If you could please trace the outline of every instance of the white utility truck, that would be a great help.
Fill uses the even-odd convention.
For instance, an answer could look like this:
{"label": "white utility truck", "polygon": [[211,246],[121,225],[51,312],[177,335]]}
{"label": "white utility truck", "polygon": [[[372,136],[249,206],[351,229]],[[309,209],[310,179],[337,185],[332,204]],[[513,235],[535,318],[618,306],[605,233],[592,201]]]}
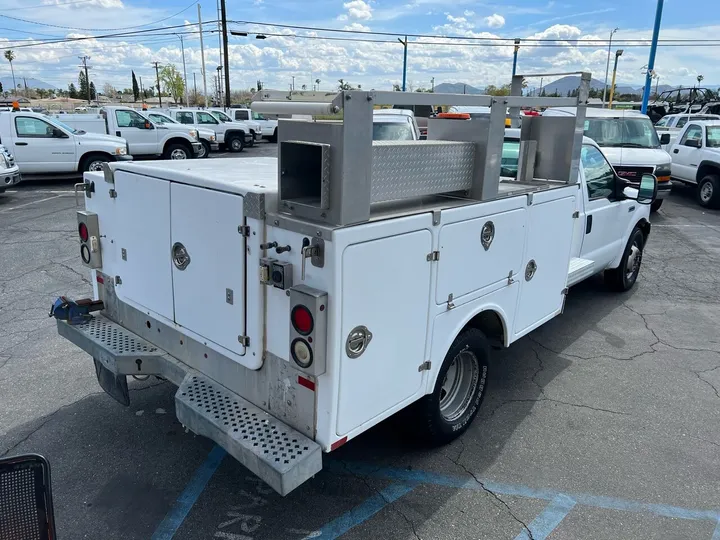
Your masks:
{"label": "white utility truck", "polygon": [[[603,270],[612,286],[623,291],[635,284],[649,230],[649,208],[658,190],[654,175],[644,175],[637,190],[616,175],[596,144],[581,135],[590,74],[583,73],[580,98],[541,98],[359,91],[339,92],[331,103],[297,103],[298,114],[333,114],[343,109],[343,122],[280,120],[278,158],[221,159],[179,163],[109,164],[103,173],[85,174],[85,210],[78,212],[81,257],[92,273],[97,314],[71,320],[57,312],[59,333],[92,355],[101,386],[120,403],[129,404],[127,376],[158,375],[179,386],[175,399],[178,420],[194,433],[211,438],[284,496],[322,469],[321,452],[329,453],[401,409],[412,406],[418,432],[437,444],[446,443],[463,433],[476,415],[486,391],[490,346],[506,347],[562,312],[569,286]],[[428,140],[373,141],[373,105],[418,104],[490,105],[489,117],[465,120],[430,119]],[[499,180],[507,106],[580,105],[575,118],[525,118],[520,134],[517,179]],[[287,112],[287,103],[255,102],[252,110]]]}
{"label": "white utility truck", "polygon": [[[0,112],[0,141],[12,153],[22,175],[70,174],[87,171],[100,171],[103,162],[132,160],[126,141],[120,137],[90,133],[70,126],[56,118],[51,118],[39,113],[21,111],[17,112]],[[63,119],[73,115],[63,115]]]}
{"label": "white utility truck", "polygon": [[227,113],[220,109],[208,109],[221,123],[235,125],[243,124],[247,126],[252,136],[249,143],[247,144],[250,148],[257,142],[262,140],[263,133],[261,125],[257,122],[251,120],[242,122],[233,120]]}
{"label": "white utility truck", "polygon": [[264,115],[254,112],[248,108],[231,108],[226,111],[229,116],[235,121],[243,122],[247,121],[251,121],[259,124],[262,129],[262,138],[267,140],[272,143],[277,143],[277,133],[278,121],[274,119],[267,119]]}
{"label": "white utility truck", "polygon": [[173,119],[178,122],[185,125],[198,127],[201,126],[212,130],[216,133],[219,145],[232,152],[239,152],[249,145],[253,142],[253,134],[247,124],[240,122],[224,122],[219,119],[216,114],[206,110],[192,109],[176,109],[174,108],[163,111]]}
{"label": "white utility truck", "polygon": [[709,208],[720,208],[720,120],[704,121],[698,121],[694,120],[684,126],[668,150],[672,158],[672,174],[673,180],[680,181],[687,184],[697,186],[697,197],[700,205]]}
{"label": "white utility truck", "polygon": [[62,116],[62,122],[75,128],[94,133],[103,133],[120,137],[127,140],[129,153],[136,157],[143,156],[158,156],[164,159],[179,160],[192,159],[202,150],[197,131],[191,127],[179,126],[157,125],[130,107],[120,106],[105,106],[96,114],[74,114]]}
{"label": "white utility truck", "polygon": [[20,182],[21,180],[21,174],[13,156],[1,143],[0,146],[0,193],[2,193],[8,188]]}
{"label": "white utility truck", "polygon": [[[211,152],[215,152],[219,150],[219,144],[215,130],[195,126],[199,140],[202,145],[201,150],[197,153],[196,158],[201,159],[208,158]],[[154,109],[143,111],[141,114],[157,125],[166,126],[171,129],[188,129],[185,127],[181,127],[181,124],[172,118],[166,113]]]}

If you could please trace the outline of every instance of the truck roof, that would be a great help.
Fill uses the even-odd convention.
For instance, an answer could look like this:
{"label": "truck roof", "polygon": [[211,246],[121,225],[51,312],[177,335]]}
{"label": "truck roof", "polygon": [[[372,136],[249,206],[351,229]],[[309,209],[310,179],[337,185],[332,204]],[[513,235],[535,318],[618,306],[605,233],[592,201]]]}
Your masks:
{"label": "truck roof", "polygon": [[[238,160],[230,158],[209,159],[119,162],[111,163],[110,167],[115,171],[126,171],[164,179],[179,183],[198,186],[240,195],[251,193],[262,193],[269,197],[274,197],[278,190],[278,158],[254,157],[242,159],[240,167]],[[268,201],[272,205],[274,201]]]}
{"label": "truck roof", "polygon": [[[586,118],[605,118],[609,117],[613,118],[622,117],[627,117],[650,118],[647,116],[638,111],[625,109],[605,109],[588,107],[586,110]],[[548,108],[543,114],[550,116],[575,116],[577,112],[577,107],[554,107],[552,108]]]}
{"label": "truck roof", "polygon": [[720,126],[720,119],[706,120],[696,120],[690,119],[686,126],[691,124],[689,123],[696,124],[701,124],[707,126]]}

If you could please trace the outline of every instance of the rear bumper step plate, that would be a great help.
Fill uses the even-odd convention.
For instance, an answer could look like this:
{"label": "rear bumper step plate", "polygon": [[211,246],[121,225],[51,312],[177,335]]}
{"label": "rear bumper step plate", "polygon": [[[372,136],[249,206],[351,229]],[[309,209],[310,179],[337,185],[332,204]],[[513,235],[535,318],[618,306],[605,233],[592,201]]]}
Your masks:
{"label": "rear bumper step plate", "polygon": [[322,467],[322,454],[320,445],[211,379],[197,372],[166,352],[115,322],[102,315],[97,315],[87,322],[79,325],[71,325],[64,321],[57,320],[58,333],[90,354],[102,367],[118,378],[127,375],[159,375],[179,386],[175,397],[177,418],[185,426],[196,434],[210,438],[279,493],[284,496],[320,471]]}

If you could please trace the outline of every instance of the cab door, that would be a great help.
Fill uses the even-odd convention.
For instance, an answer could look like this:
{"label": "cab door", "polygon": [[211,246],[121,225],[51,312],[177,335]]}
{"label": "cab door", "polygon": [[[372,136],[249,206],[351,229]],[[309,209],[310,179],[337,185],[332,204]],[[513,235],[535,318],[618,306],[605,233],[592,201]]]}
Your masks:
{"label": "cab door", "polygon": [[19,114],[13,115],[11,131],[13,135],[13,145],[7,147],[13,154],[21,172],[25,174],[57,172],[74,172],[77,168],[75,137],[71,135],[40,118]]}
{"label": "cab door", "polygon": [[581,151],[581,165],[585,183],[583,196],[585,212],[585,225],[581,251],[581,258],[594,261],[598,269],[605,267],[613,260],[618,252],[627,220],[624,216],[627,212],[626,206],[614,198],[615,191],[616,173],[600,150],[594,145],[584,144]]}
{"label": "cab door", "polygon": [[671,151],[672,164],[671,165],[671,175],[677,178],[694,182],[696,181],[696,173],[701,157],[701,153],[700,149],[694,146],[688,146],[688,141],[699,141],[702,148],[703,140],[703,131],[701,126],[696,124],[690,124],[678,143],[674,145]]}
{"label": "cab door", "polygon": [[158,148],[158,134],[154,125],[138,113],[132,110],[119,109],[114,110],[116,129],[115,133],[109,133],[126,139],[129,147],[130,154],[135,155],[141,155],[158,154],[162,151]]}

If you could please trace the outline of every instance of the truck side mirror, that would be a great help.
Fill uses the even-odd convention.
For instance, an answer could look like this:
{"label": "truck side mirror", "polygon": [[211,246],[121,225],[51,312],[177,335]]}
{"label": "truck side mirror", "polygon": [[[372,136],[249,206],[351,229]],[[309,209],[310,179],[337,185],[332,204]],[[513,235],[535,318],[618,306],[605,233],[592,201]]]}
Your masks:
{"label": "truck side mirror", "polygon": [[148,129],[149,130],[153,129],[153,125],[148,121],[144,123],[144,129]]}
{"label": "truck side mirror", "polygon": [[68,138],[68,136],[61,130],[57,128],[53,128],[52,133],[52,137],[55,138]]}
{"label": "truck side mirror", "polygon": [[638,190],[637,202],[641,204],[650,204],[655,201],[657,193],[657,179],[654,174],[644,173],[642,176]]}
{"label": "truck side mirror", "polygon": [[694,148],[698,149],[702,147],[702,141],[699,139],[687,139],[684,144],[685,146]]}
{"label": "truck side mirror", "polygon": [[661,145],[666,145],[670,143],[670,134],[668,133],[663,133],[660,138],[660,141]]}

